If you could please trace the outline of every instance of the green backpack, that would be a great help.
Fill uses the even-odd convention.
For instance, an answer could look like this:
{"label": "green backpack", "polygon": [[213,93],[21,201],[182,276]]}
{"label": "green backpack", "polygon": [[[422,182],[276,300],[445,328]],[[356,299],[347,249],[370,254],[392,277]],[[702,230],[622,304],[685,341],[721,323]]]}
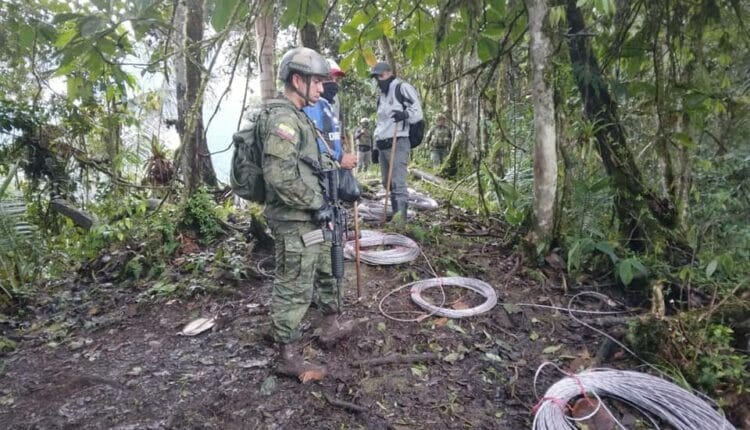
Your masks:
{"label": "green backpack", "polygon": [[230,174],[230,184],[234,193],[244,199],[258,203],[265,203],[265,182],[263,176],[263,143],[260,137],[259,122],[268,118],[269,111],[278,107],[288,107],[287,103],[270,101],[260,111],[251,115],[247,126],[232,136],[234,148]]}

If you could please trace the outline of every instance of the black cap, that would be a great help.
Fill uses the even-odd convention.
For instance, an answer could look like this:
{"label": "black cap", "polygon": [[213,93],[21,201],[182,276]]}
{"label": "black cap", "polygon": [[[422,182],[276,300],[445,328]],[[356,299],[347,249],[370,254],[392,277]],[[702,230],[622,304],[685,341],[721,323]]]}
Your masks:
{"label": "black cap", "polygon": [[391,71],[392,70],[391,65],[385,62],[377,62],[371,69],[370,73],[370,77],[375,77],[380,75],[387,71]]}

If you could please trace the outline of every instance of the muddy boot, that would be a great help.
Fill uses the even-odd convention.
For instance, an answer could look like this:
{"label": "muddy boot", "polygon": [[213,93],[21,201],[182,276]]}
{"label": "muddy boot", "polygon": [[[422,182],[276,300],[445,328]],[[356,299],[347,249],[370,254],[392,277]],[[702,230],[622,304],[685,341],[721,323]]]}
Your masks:
{"label": "muddy boot", "polygon": [[407,220],[407,205],[406,201],[398,200],[392,198],[393,216],[392,221],[397,222],[395,223],[405,224]]}
{"label": "muddy boot", "polygon": [[348,337],[353,333],[355,326],[355,321],[353,320],[339,322],[337,318],[340,314],[330,314],[324,316],[320,329],[319,341],[324,347],[329,348],[333,346],[340,341]]}
{"label": "muddy boot", "polygon": [[299,378],[303,374],[307,372],[319,372],[322,378],[326,373],[326,367],[305,361],[304,359],[298,351],[298,343],[290,343],[288,344],[281,344],[279,348],[279,356],[276,368],[276,373],[283,375]]}

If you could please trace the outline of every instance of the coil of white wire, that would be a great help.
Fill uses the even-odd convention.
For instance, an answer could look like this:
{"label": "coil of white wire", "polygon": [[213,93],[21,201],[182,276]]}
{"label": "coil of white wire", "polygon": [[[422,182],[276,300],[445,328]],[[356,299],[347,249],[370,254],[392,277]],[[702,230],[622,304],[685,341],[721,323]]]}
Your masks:
{"label": "coil of white wire", "polygon": [[418,210],[427,211],[432,211],[437,210],[439,206],[438,202],[434,199],[423,193],[417,192],[410,189],[408,194],[407,201],[410,207],[413,207]]}
{"label": "coil of white wire", "polygon": [[[394,265],[414,261],[420,254],[420,248],[418,244],[411,239],[400,234],[385,234],[370,230],[362,230],[361,237],[359,241],[360,247],[360,261],[372,265]],[[355,258],[355,241],[351,240],[346,242],[344,249],[344,257],[351,260]],[[374,247],[375,246],[390,246],[394,248],[382,250],[363,250],[362,248]]]}
{"label": "coil of white wire", "polygon": [[[676,430],[735,430],[735,427],[710,405],[694,394],[670,382],[655,376],[639,372],[607,369],[591,369],[561,379],[550,387],[537,405],[532,430],[548,430],[577,429],[573,422],[589,419],[601,409],[608,413],[622,430],[626,428],[616,420],[601,398],[608,397],[627,403],[643,413],[658,417]],[[565,414],[567,406],[571,400],[584,395],[591,396],[595,410],[588,416],[575,419]],[[556,366],[551,363],[545,363],[537,369],[534,384],[542,368],[548,365]],[[658,428],[657,424],[652,421],[653,425]]]}
{"label": "coil of white wire", "polygon": [[[407,188],[407,201],[410,207],[412,207],[418,210],[427,211],[433,211],[439,208],[438,202],[425,193],[417,191],[412,188]],[[382,200],[385,196],[385,190],[381,189],[375,195],[375,197]]]}
{"label": "coil of white wire", "polygon": [[[412,301],[425,310],[435,315],[451,318],[464,318],[480,314],[488,311],[496,305],[497,301],[497,294],[492,286],[482,281],[473,278],[457,277],[441,277],[424,280],[416,281],[412,283],[410,292]],[[426,301],[421,294],[424,290],[435,287],[445,287],[448,286],[456,286],[465,288],[473,291],[485,297],[485,301],[479,305],[468,309],[451,309],[437,306]]]}
{"label": "coil of white wire", "polygon": [[[365,221],[382,221],[384,206],[384,201],[374,201],[364,200],[359,203],[358,210],[360,218]],[[387,217],[391,217],[393,214],[392,207],[389,203],[387,210]],[[407,208],[407,219],[410,219],[414,217],[415,213]]]}

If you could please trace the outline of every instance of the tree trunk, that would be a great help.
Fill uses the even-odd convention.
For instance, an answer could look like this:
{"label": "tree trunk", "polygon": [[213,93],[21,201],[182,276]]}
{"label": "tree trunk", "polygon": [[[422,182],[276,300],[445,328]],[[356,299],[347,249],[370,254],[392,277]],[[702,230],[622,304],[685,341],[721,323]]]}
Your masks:
{"label": "tree trunk", "polygon": [[[200,92],[203,75],[203,55],[200,43],[203,38],[203,5],[201,0],[186,0],[184,9],[185,13],[184,28],[178,28],[178,31],[184,31],[184,76],[178,76],[178,95],[182,94],[183,102],[178,104],[178,111],[180,115],[178,122],[178,132],[181,128],[181,147],[177,152],[178,158],[185,182],[186,196],[191,196],[203,183],[213,188],[218,186],[217,180],[204,134],[202,113],[203,105],[203,98]],[[181,91],[180,85],[184,85],[184,91]]]}
{"label": "tree trunk", "polygon": [[316,26],[308,22],[307,21],[299,32],[300,44],[305,47],[315,50],[316,52],[320,52],[320,49],[318,39],[318,35]]}
{"label": "tree trunk", "polygon": [[390,64],[392,69],[393,73],[397,75],[397,66],[393,52],[391,44],[388,38],[384,35],[378,40],[380,49],[385,55],[385,61]]}
{"label": "tree trunk", "polygon": [[640,212],[642,205],[639,201],[644,201],[654,218],[664,227],[671,230],[676,224],[676,208],[669,198],[660,198],[644,184],[641,173],[636,164],[633,156],[626,143],[625,136],[616,111],[617,106],[610,96],[600,68],[587,37],[583,16],[576,4],[576,0],[567,0],[566,15],[570,27],[568,40],[573,73],[583,100],[585,113],[588,119],[595,124],[598,149],[606,171],[612,179],[615,195],[615,208],[621,223],[621,231],[628,241],[628,245],[635,250],[645,250],[645,234]]}
{"label": "tree trunk", "polygon": [[274,56],[275,36],[273,26],[272,1],[265,0],[260,9],[260,13],[255,22],[256,40],[258,55],[258,63],[260,66],[260,76],[261,98],[264,101],[274,97],[276,93],[274,66]]}
{"label": "tree trunk", "polygon": [[549,38],[544,32],[544,24],[548,11],[547,0],[526,0],[529,17],[530,49],[530,62],[532,70],[532,100],[534,111],[533,123],[534,129],[534,228],[528,239],[535,247],[537,252],[546,253],[551,242],[555,224],[555,207],[557,183],[557,163],[554,98],[552,89],[547,78],[551,51]]}

